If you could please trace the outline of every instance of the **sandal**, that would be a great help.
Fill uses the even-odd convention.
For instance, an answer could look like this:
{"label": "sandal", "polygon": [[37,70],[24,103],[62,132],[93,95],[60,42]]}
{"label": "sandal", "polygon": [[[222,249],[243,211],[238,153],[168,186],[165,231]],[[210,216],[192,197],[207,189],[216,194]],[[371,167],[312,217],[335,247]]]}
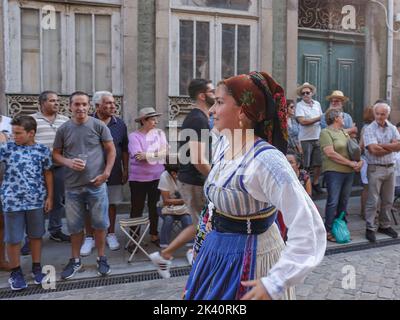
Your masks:
{"label": "sandal", "polygon": [[336,239],[332,234],[333,233],[328,232],[327,235],[327,239],[328,241],[336,243],[337,242]]}

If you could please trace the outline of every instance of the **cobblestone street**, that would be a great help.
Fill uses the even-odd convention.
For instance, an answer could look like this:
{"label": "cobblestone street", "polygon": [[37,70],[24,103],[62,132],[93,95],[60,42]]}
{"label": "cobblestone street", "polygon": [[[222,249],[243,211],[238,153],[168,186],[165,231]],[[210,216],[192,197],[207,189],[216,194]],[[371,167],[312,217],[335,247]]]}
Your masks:
{"label": "cobblestone street", "polygon": [[[355,252],[327,256],[319,267],[306,279],[305,283],[297,288],[297,299],[302,300],[400,300],[400,245]],[[17,298],[25,300],[35,299],[46,300],[50,299],[61,300],[179,300],[187,277],[164,280],[159,280],[120,285],[46,294]],[[352,284],[345,279],[355,269],[355,289],[343,289],[343,283]]]}

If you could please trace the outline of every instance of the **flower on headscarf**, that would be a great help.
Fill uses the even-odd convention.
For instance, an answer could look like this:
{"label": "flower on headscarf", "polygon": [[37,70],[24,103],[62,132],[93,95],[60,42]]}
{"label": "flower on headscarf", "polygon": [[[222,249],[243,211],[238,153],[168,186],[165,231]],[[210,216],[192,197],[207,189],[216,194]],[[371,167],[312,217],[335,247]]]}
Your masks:
{"label": "flower on headscarf", "polygon": [[240,101],[242,105],[242,106],[246,106],[249,107],[255,103],[256,101],[254,96],[252,92],[247,90],[242,93],[242,95]]}

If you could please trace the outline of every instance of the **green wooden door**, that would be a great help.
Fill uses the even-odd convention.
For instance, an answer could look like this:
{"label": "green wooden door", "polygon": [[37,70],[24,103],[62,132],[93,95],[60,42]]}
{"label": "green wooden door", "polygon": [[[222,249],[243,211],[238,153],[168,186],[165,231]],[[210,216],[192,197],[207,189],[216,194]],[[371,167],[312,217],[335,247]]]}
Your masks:
{"label": "green wooden door", "polygon": [[334,90],[340,90],[351,99],[345,106],[345,112],[350,113],[357,124],[361,127],[364,104],[364,48],[362,44],[355,42],[328,40],[301,38],[299,40],[298,83],[310,82],[316,86],[318,90],[315,99],[321,103],[323,110],[326,110],[329,105],[325,98]]}

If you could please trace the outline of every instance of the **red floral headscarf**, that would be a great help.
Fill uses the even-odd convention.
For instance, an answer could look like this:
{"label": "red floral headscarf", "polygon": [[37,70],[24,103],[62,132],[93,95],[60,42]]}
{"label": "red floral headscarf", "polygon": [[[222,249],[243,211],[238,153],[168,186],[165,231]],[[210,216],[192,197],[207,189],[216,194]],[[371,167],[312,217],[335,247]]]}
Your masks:
{"label": "red floral headscarf", "polygon": [[270,76],[264,72],[253,72],[247,75],[240,75],[228,79],[223,82],[245,114],[249,119],[257,124],[258,133],[261,137],[284,153],[287,152],[288,135],[287,114],[288,113],[284,91],[282,87]]}

